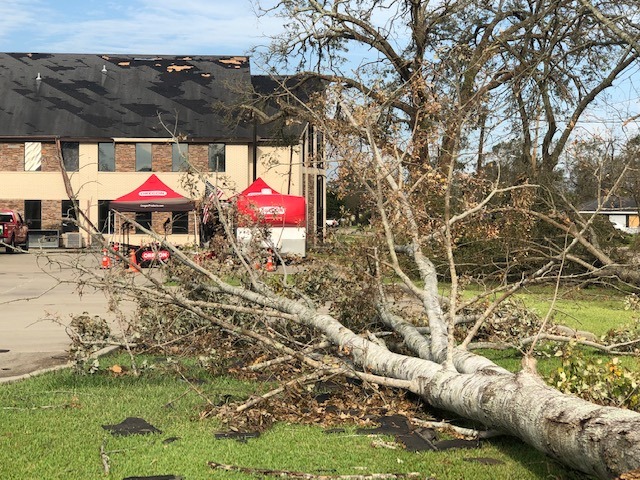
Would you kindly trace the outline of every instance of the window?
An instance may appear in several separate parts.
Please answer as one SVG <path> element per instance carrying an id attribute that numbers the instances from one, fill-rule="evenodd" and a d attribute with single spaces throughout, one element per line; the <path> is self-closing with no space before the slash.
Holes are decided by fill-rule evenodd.
<path id="1" fill-rule="evenodd" d="M 171 232 L 173 234 L 188 234 L 188 212 L 172 212 L 171 223 L 172 227 Z"/>
<path id="2" fill-rule="evenodd" d="M 42 144 L 39 142 L 25 142 L 24 162 L 24 167 L 25 171 L 41 171 L 42 167 Z"/>
<path id="3" fill-rule="evenodd" d="M 184 144 L 172 144 L 172 172 L 180 172 L 187 171 L 189 166 L 188 161 L 189 157 L 188 155 L 189 151 L 188 149 L 188 145 Z"/>
<path id="4" fill-rule="evenodd" d="M 152 212 L 136 212 L 135 217 L 135 221 L 143 227 L 147 229 L 147 230 L 151 230 L 152 220 Z M 145 233 L 138 227 L 136 227 L 136 233 Z"/>
<path id="5" fill-rule="evenodd" d="M 115 220 L 114 213 L 109 209 L 110 201 L 108 200 L 98 200 L 98 224 L 97 226 L 100 232 L 104 234 L 109 234 L 114 233 L 114 228 Z"/>
<path id="6" fill-rule="evenodd" d="M 105 172 L 115 172 L 115 147 L 113 143 L 98 143 L 98 170 Z"/>
<path id="7" fill-rule="evenodd" d="M 225 144 L 217 144 L 209 144 L 209 172 L 226 172 Z"/>
<path id="8" fill-rule="evenodd" d="M 63 163 L 66 170 L 70 172 L 77 172 L 79 169 L 79 143 L 75 142 L 61 142 L 62 155 L 63 159 Z"/>
<path id="9" fill-rule="evenodd" d="M 152 172 L 152 151 L 150 143 L 136 143 L 136 172 Z"/>
<path id="10" fill-rule="evenodd" d="M 309 157 L 313 157 L 315 153 L 315 144 L 316 138 L 315 133 L 315 129 L 313 125 L 310 125 L 308 129 L 308 136 L 307 140 L 308 142 L 308 149 Z"/>
<path id="11" fill-rule="evenodd" d="M 75 232 L 79 231 L 79 228 L 75 221 L 77 218 L 75 209 L 71 200 L 62 200 L 61 205 L 62 231 L 64 233 L 71 232 Z"/>
<path id="12" fill-rule="evenodd" d="M 42 217 L 41 200 L 25 200 L 24 203 L 25 218 L 27 222 L 30 222 L 30 227 L 35 230 L 42 229 Z"/>
<path id="13" fill-rule="evenodd" d="M 317 154 L 316 163 L 317 161 L 316 167 L 320 169 L 324 169 L 324 143 L 323 145 L 324 139 L 324 135 L 320 131 L 316 130 L 316 148 Z"/>

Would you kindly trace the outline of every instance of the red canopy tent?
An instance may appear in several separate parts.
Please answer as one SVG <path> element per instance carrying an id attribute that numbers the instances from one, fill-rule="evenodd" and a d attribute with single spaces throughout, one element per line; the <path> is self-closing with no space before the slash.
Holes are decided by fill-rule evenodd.
<path id="1" fill-rule="evenodd" d="M 270 226 L 283 227 L 306 227 L 306 203 L 304 197 L 282 194 L 275 191 L 260 178 L 259 178 L 237 196 L 237 202 L 238 212 L 246 216 L 253 222 L 262 222 Z"/>
<path id="2" fill-rule="evenodd" d="M 110 202 L 110 208 L 117 211 L 130 212 L 159 211 L 157 212 L 181 212 L 194 210 L 195 206 L 193 201 L 176 192 L 166 185 L 153 173 L 143 184 L 133 191 Z"/>

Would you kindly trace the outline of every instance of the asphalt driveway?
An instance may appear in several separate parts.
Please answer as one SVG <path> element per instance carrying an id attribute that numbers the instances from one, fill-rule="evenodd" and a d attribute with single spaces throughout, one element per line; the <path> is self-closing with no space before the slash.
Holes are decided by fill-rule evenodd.
<path id="1" fill-rule="evenodd" d="M 46 368 L 52 368 L 67 364 L 67 352 L 70 342 L 65 330 L 73 315 L 86 312 L 90 315 L 99 315 L 107 319 L 113 319 L 107 311 L 107 301 L 103 292 L 85 289 L 80 296 L 75 285 L 60 283 L 58 279 L 69 280 L 74 279 L 74 270 L 70 265 L 77 261 L 81 261 L 90 268 L 100 269 L 100 255 L 60 251 L 33 251 L 21 254 L 7 254 L 0 248 L 0 383 Z"/>

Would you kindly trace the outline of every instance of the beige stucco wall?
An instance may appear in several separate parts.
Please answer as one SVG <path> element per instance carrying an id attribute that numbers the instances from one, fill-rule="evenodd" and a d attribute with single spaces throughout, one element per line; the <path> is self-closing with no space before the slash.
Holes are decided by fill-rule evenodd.
<path id="1" fill-rule="evenodd" d="M 302 167 L 299 147 L 277 147 L 263 146 L 258 148 L 257 157 L 257 177 L 261 178 L 275 190 L 280 193 L 301 196 L 303 195 L 302 174 Z"/>
<path id="2" fill-rule="evenodd" d="M 140 142 L 154 143 L 154 170 L 171 168 L 170 159 L 170 139 L 115 139 L 117 148 L 122 148 L 127 158 L 122 157 L 122 164 L 117 160 L 116 172 L 98 172 L 98 143 L 80 143 L 79 148 L 79 171 L 69 173 L 73 190 L 77 196 L 80 206 L 94 224 L 98 225 L 98 201 L 115 199 L 137 188 L 148 178 L 151 172 L 121 171 L 132 170 L 130 145 Z M 11 167 L 1 168 L 0 177 L 0 199 L 19 206 L 24 200 L 43 200 L 43 224 L 45 213 L 44 208 L 46 201 L 57 202 L 68 199 L 61 173 L 56 171 L 25 172 L 19 170 L 23 161 L 17 149 L 16 158 L 11 160 Z M 306 170 L 301 163 L 300 147 L 284 147 L 260 146 L 257 150 L 257 175 L 280 193 L 305 196 L 304 174 Z M 223 198 L 229 198 L 245 189 L 253 181 L 253 150 L 251 145 L 245 144 L 232 145 L 226 144 L 226 171 L 222 173 L 202 172 L 208 180 L 223 190 Z M 189 193 L 181 184 L 184 174 L 180 172 L 156 171 L 161 180 L 177 192 L 189 197 Z M 193 164 L 201 171 L 207 168 L 205 144 L 194 144 Z M 186 244 L 198 242 L 195 234 L 185 235 L 169 235 L 168 239 L 177 244 Z M 143 243 L 151 240 L 145 236 L 131 233 L 130 243 Z M 204 183 L 198 182 L 194 199 L 201 199 L 204 192 Z M 55 212 L 60 208 L 49 208 L 46 213 Z M 195 217 L 190 219 L 190 225 L 196 225 Z M 161 158 L 156 163 L 156 150 Z M 2 144 L 9 146 L 18 144 Z M 85 235 L 87 243 L 89 238 Z"/>
<path id="3" fill-rule="evenodd" d="M 181 184 L 184 173 L 178 172 L 98 172 L 98 143 L 85 143 L 79 145 L 79 171 L 69 173 L 72 187 L 77 196 L 80 208 L 84 210 L 94 224 L 98 224 L 98 201 L 115 199 L 133 190 L 142 184 L 152 173 L 156 173 L 163 182 L 179 193 L 189 197 L 189 194 Z M 20 200 L 54 200 L 59 201 L 68 199 L 61 172 L 43 172 L 3 171 L 0 175 L 0 198 Z M 249 156 L 250 152 L 248 145 L 226 145 L 226 172 L 218 174 L 204 172 L 205 177 L 218 184 L 225 193 L 225 197 L 229 197 L 244 189 L 251 181 L 251 164 Z M 169 235 L 168 239 L 177 244 L 193 243 L 198 240 L 194 234 L 188 235 Z M 130 238 L 131 243 L 143 243 L 152 240 L 144 235 L 138 235 L 131 233 Z M 197 190 L 201 195 L 204 191 L 203 182 L 198 182 Z M 152 143 L 166 143 L 166 140 L 161 142 L 151 142 L 145 139 L 128 139 Z M 87 234 L 84 241 L 90 241 Z"/>

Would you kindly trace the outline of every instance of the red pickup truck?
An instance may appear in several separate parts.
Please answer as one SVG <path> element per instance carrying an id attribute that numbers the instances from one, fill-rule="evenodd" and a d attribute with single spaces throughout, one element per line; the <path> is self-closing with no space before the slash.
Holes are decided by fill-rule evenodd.
<path id="1" fill-rule="evenodd" d="M 12 210 L 4 210 L 0 209 L 0 242 L 5 245 L 7 253 L 17 252 L 16 247 L 20 247 L 24 250 L 28 250 L 28 237 L 29 227 L 19 212 Z"/>

